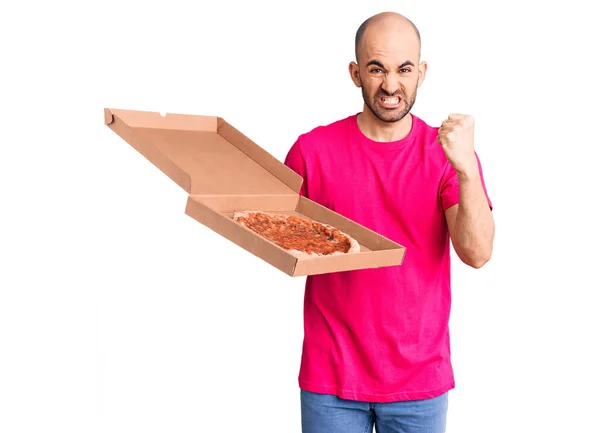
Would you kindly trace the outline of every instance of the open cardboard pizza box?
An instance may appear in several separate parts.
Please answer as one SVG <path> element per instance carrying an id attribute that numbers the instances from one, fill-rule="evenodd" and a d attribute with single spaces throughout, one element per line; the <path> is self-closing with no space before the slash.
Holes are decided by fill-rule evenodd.
<path id="1" fill-rule="evenodd" d="M 291 276 L 301 276 L 388 266 L 401 265 L 405 252 L 404 247 L 300 195 L 303 178 L 219 117 L 113 109 L 105 109 L 105 124 L 180 186 L 189 194 L 185 213 L 214 231 Z M 253 210 L 282 213 L 299 216 L 334 226 L 358 240 L 361 252 L 342 255 L 297 258 L 279 246 L 253 232 L 232 219 L 233 213 L 240 210 Z"/>

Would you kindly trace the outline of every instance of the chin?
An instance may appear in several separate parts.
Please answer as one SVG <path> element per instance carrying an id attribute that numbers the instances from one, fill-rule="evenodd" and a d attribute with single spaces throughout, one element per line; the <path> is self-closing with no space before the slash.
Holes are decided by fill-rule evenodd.
<path id="1" fill-rule="evenodd" d="M 377 117 L 381 120 L 388 123 L 394 123 L 400 121 L 404 118 L 405 118 L 408 113 L 399 112 L 397 113 L 378 113 Z"/>

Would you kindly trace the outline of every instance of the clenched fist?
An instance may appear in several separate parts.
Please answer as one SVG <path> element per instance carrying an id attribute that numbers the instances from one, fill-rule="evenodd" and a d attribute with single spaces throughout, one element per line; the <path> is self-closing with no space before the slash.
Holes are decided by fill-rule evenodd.
<path id="1" fill-rule="evenodd" d="M 478 166 L 474 149 L 474 119 L 471 115 L 450 114 L 448 119 L 444 120 L 438 131 L 437 140 L 444 150 L 447 159 L 459 173 L 470 174 L 478 172 Z"/>

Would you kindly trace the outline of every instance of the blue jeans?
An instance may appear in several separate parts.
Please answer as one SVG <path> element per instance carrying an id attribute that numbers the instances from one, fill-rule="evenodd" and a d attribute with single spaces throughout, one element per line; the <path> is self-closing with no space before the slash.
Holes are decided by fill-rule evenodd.
<path id="1" fill-rule="evenodd" d="M 303 433 L 372 433 L 374 426 L 377 433 L 445 433 L 448 402 L 448 392 L 436 398 L 421 400 L 384 403 L 373 403 L 357 401 L 345 400 L 333 395 L 320 394 L 301 390 L 301 420 Z"/>

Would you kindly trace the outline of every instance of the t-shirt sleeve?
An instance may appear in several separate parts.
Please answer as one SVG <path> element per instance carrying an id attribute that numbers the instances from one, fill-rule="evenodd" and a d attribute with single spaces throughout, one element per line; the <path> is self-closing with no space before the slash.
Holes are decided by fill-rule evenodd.
<path id="1" fill-rule="evenodd" d="M 306 165 L 304 157 L 303 157 L 299 138 L 292 146 L 288 152 L 285 159 L 284 164 L 293 170 L 303 178 L 303 182 L 299 191 L 299 195 L 307 197 L 306 172 Z"/>
<path id="2" fill-rule="evenodd" d="M 441 182 L 440 191 L 440 198 L 442 207 L 444 211 L 450 207 L 459 203 L 459 184 L 457 172 L 451 164 L 447 163 Z M 493 206 L 487 191 L 484 179 L 482 166 L 479 158 L 476 152 L 476 157 L 478 164 L 482 186 L 491 210 Z"/>

